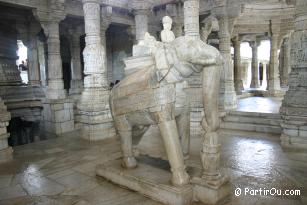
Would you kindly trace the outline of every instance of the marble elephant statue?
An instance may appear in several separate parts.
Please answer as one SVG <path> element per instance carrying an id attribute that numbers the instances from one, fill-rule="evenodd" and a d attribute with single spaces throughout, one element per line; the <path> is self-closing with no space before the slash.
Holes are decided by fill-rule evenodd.
<path id="1" fill-rule="evenodd" d="M 133 148 L 132 144 L 133 138 L 140 138 L 140 136 L 134 136 L 132 133 L 135 128 L 145 128 L 155 124 L 158 125 L 165 146 L 167 157 L 171 167 L 172 177 L 171 181 L 173 185 L 184 185 L 189 183 L 189 177 L 185 169 L 183 151 L 188 152 L 189 128 L 189 114 L 188 101 L 185 94 L 184 87 L 184 80 L 195 72 L 200 73 L 204 71 L 204 99 L 208 104 L 208 108 L 212 111 L 216 110 L 217 102 L 217 97 L 219 82 L 221 59 L 219 51 L 213 47 L 209 46 L 199 39 L 194 39 L 182 36 L 169 43 L 164 43 L 156 41 L 152 39 L 144 43 L 145 48 L 144 53 L 153 58 L 153 64 L 144 66 L 137 71 L 127 76 L 111 90 L 110 100 L 111 110 L 114 120 L 116 129 L 120 137 L 123 156 L 122 165 L 127 168 L 133 168 L 137 166 L 137 162 L 133 154 Z M 218 113 L 214 113 L 208 112 L 205 124 L 213 129 L 218 126 Z M 182 142 L 183 146 L 181 146 L 180 137 Z"/>

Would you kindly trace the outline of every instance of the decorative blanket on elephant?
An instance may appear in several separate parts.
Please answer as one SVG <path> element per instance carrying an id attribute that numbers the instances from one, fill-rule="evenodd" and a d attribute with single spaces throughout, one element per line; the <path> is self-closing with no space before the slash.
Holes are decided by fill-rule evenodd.
<path id="1" fill-rule="evenodd" d="M 158 83 L 155 76 L 156 75 L 155 71 L 157 70 L 153 67 L 143 69 L 126 77 L 112 92 L 111 95 L 113 102 L 114 114 L 119 115 L 127 114 L 127 113 L 151 108 L 163 105 L 169 103 L 175 102 L 175 98 L 176 94 L 175 85 L 171 84 L 163 85 Z"/>

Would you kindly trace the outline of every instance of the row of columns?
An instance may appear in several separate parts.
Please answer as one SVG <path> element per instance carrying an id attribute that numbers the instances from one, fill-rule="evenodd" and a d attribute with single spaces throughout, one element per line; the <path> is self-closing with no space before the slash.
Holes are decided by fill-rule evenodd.
<path id="1" fill-rule="evenodd" d="M 267 72 L 268 92 L 270 96 L 274 96 L 282 94 L 281 89 L 280 83 L 279 68 L 278 60 L 279 36 L 273 34 L 270 41 L 271 42 L 270 61 L 268 69 L 265 64 L 262 64 L 263 68 L 262 72 L 267 69 Z M 241 59 L 240 54 L 241 56 L 240 48 L 241 42 L 237 36 L 233 41 L 234 47 L 234 75 L 235 89 L 237 94 L 240 95 L 244 89 L 242 81 L 243 78 L 242 73 Z M 260 79 L 260 75 L 264 76 L 263 73 L 260 73 L 259 69 L 258 48 L 260 44 L 260 40 L 256 40 L 254 41 L 250 41 L 249 44 L 252 49 L 251 74 L 251 81 L 250 88 L 257 88 L 261 87 L 260 82 L 262 79 Z M 286 71 L 282 74 L 285 79 L 287 75 L 288 77 L 289 70 L 290 52 L 290 48 L 289 44 L 285 44 L 285 52 L 283 58 L 284 64 L 282 65 Z"/>
<path id="2" fill-rule="evenodd" d="M 90 109 L 88 107 L 96 107 L 85 101 L 97 94 L 105 100 L 107 94 L 106 90 L 108 86 L 106 58 L 106 42 L 105 33 L 110 23 L 106 18 L 101 19 L 101 9 L 98 1 L 94 0 L 83 0 L 85 21 L 86 39 L 86 47 L 84 53 L 85 65 L 85 70 L 84 91 L 79 105 L 80 113 L 87 113 L 81 120 L 88 126 L 87 130 L 95 130 L 98 126 L 93 126 L 87 123 L 90 115 L 87 112 L 97 112 L 96 108 Z M 236 98 L 236 93 L 240 95 L 243 89 L 240 53 L 240 39 L 236 38 L 234 42 L 235 55 L 234 62 L 234 70 L 231 64 L 231 53 L 230 51 L 231 39 L 229 24 L 229 19 L 224 10 L 225 6 L 221 6 L 217 9 L 216 16 L 219 22 L 219 49 L 224 58 L 224 62 L 222 72 L 220 94 L 220 109 L 227 110 L 235 109 L 237 105 Z M 52 20 L 43 22 L 45 31 L 48 35 L 48 76 L 49 80 L 47 92 L 47 99 L 57 100 L 67 98 L 64 88 L 61 57 L 60 52 L 59 29 L 59 22 L 64 18 L 52 18 Z M 80 59 L 80 42 L 81 28 L 71 31 L 71 45 L 72 57 L 71 62 L 72 74 L 71 87 L 69 93 L 77 99 L 83 89 Z M 199 17 L 197 13 L 198 0 L 185 0 L 183 10 L 185 14 L 190 13 L 189 15 L 184 15 L 184 23 L 185 35 L 193 37 L 199 38 Z M 135 0 L 133 3 L 135 18 L 135 32 L 136 40 L 141 41 L 148 29 L 148 15 L 150 11 L 150 4 L 142 1 Z M 276 90 L 280 90 L 277 63 L 277 36 L 272 35 L 272 43 L 269 80 L 268 88 L 270 93 L 274 94 Z M 39 84 L 39 69 L 37 55 L 31 55 L 37 53 L 36 41 L 32 41 L 29 47 L 30 65 L 29 77 L 31 84 Z M 253 51 L 252 64 L 252 78 L 251 87 L 255 88 L 259 87 L 259 82 L 257 48 L 259 44 L 257 41 L 250 43 Z M 105 112 L 104 117 L 98 116 L 94 119 L 101 118 L 102 122 L 110 122 L 110 115 L 108 105 L 101 105 L 100 112 Z M 111 124 L 105 127 L 113 134 L 114 130 Z M 104 65 L 93 65 L 98 62 L 103 62 Z M 113 9 L 108 7 L 107 11 Z M 100 59 L 100 54 L 104 56 Z M 93 131 L 93 133 L 98 133 L 98 131 Z M 101 45 L 101 50 L 98 45 Z"/>

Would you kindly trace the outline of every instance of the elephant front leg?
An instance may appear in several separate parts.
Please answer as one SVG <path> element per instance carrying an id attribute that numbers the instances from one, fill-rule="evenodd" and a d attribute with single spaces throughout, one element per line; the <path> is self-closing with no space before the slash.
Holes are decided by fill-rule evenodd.
<path id="1" fill-rule="evenodd" d="M 115 120 L 115 121 L 118 133 L 120 137 L 121 144 L 121 148 L 123 156 L 122 162 L 122 166 L 126 168 L 134 168 L 137 166 L 137 162 L 133 154 L 132 137 L 132 128 L 129 123 L 125 117 L 121 117 L 116 119 Z"/>
<path id="2" fill-rule="evenodd" d="M 167 155 L 171 168 L 172 174 L 172 178 L 171 180 L 173 185 L 184 185 L 189 183 L 189 176 L 186 171 L 185 168 L 182 151 L 179 139 L 178 131 L 175 119 L 174 118 L 173 110 L 172 105 L 168 105 L 163 109 L 159 112 L 155 113 L 158 121 L 158 126 L 160 130 L 164 143 Z"/>
<path id="3" fill-rule="evenodd" d="M 190 144 L 190 109 L 187 107 L 181 109 L 180 111 L 180 115 L 176 117 L 176 121 L 178 129 L 178 131 L 182 148 L 184 159 L 188 159 L 189 158 Z"/>

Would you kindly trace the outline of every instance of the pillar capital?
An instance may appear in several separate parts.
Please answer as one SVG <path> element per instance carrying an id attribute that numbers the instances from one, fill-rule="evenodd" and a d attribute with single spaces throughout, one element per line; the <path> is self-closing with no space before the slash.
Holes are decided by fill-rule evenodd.
<path id="1" fill-rule="evenodd" d="M 242 37 L 240 35 L 236 35 L 236 36 L 232 38 L 232 40 L 234 44 L 238 44 L 239 43 L 240 44 L 242 40 Z"/>
<path id="2" fill-rule="evenodd" d="M 135 15 L 149 15 L 152 9 L 153 5 L 149 1 L 137 0 L 133 0 L 131 4 L 131 8 L 132 10 Z"/>
<path id="3" fill-rule="evenodd" d="M 104 31 L 105 32 L 108 28 L 112 21 L 112 16 L 113 10 L 111 6 L 105 6 L 101 8 L 101 22 L 100 27 L 101 25 L 101 31 Z"/>
<path id="4" fill-rule="evenodd" d="M 258 48 L 260 46 L 261 42 L 258 40 L 254 40 L 256 41 L 249 41 L 249 44 L 252 49 Z"/>
<path id="5" fill-rule="evenodd" d="M 219 20 L 222 18 L 223 18 L 227 17 L 226 4 L 226 0 L 215 0 L 213 4 L 213 7 L 212 12 L 215 17 Z"/>
<path id="6" fill-rule="evenodd" d="M 58 25 L 60 21 L 64 20 L 66 16 L 64 3 L 65 2 L 57 0 L 59 1 L 51 1 L 53 2 L 47 10 L 33 9 L 32 12 L 34 16 L 40 23 L 43 28 L 46 35 L 46 36 L 53 30 L 48 29 L 48 25 L 57 23 Z"/>

